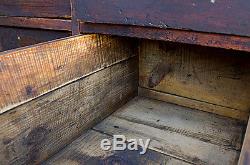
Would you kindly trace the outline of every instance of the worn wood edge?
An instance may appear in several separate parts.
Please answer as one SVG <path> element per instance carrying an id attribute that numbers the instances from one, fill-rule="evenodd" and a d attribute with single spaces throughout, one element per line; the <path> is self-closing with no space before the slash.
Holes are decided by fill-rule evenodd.
<path id="1" fill-rule="evenodd" d="M 6 113 L 1 115 L 2 133 L 5 132 L 6 136 L 0 136 L 2 142 L 0 146 L 5 145 L 0 148 L 1 153 L 6 149 L 9 151 L 5 154 L 11 154 L 8 152 L 14 152 L 20 144 L 27 145 L 26 148 L 20 148 L 20 150 L 25 150 L 25 152 L 29 151 L 31 155 L 24 155 L 24 156 L 40 162 L 40 158 L 36 159 L 37 155 L 44 157 L 52 156 L 68 144 L 79 137 L 83 131 L 88 129 L 95 125 L 103 119 L 107 117 L 112 113 L 137 95 L 137 91 L 138 71 L 133 69 L 137 62 L 138 62 L 136 57 L 120 62 L 77 81 L 70 84 L 62 88 L 53 91 L 30 102 L 29 102 Z M 47 138 L 43 139 L 45 135 L 52 133 L 51 129 L 69 129 L 68 126 L 73 131 L 75 131 L 73 135 L 65 133 L 66 139 L 69 143 L 64 143 L 63 146 L 56 146 L 57 151 L 50 155 L 48 153 L 38 152 L 45 147 L 39 147 L 41 138 L 50 144 Z M 59 113 L 58 121 L 49 119 L 47 124 L 46 117 L 42 118 L 43 114 L 56 117 L 54 116 Z M 74 97 L 65 105 L 61 103 L 64 99 L 68 100 L 67 94 Z M 97 85 L 102 83 L 108 85 L 105 87 L 111 87 L 111 90 L 107 88 L 101 88 Z M 73 120 L 78 118 L 83 120 L 74 121 L 78 123 L 71 125 Z M 67 125 L 58 128 L 56 127 L 59 123 Z M 92 98 L 95 92 L 98 100 Z M 85 101 L 90 100 L 90 105 L 86 105 Z M 50 152 L 55 150 L 53 147 L 48 149 Z M 29 116 L 37 113 L 37 117 Z M 2 131 L 5 129 L 10 129 L 13 131 Z M 102 76 L 103 79 L 99 79 L 102 74 L 107 76 Z M 26 121 L 30 121 L 30 125 L 27 125 Z M 51 108 L 55 108 L 56 111 L 51 111 Z M 20 157 L 16 157 L 15 160 L 20 160 Z M 13 129 L 19 129 L 16 133 Z M 83 101 L 77 100 L 82 97 Z M 26 142 L 22 142 L 22 140 L 29 140 Z M 94 111 L 98 114 L 93 115 Z M 5 156 L 1 154 L 0 153 L 0 157 Z M 9 127 L 6 123 L 10 123 Z M 15 144 L 11 144 L 14 140 Z M 11 151 L 11 147 L 15 147 Z M 32 148 L 36 148 L 34 152 Z M 34 159 L 32 155 L 36 155 Z M 86 112 L 86 107 L 89 112 Z M 15 138 L 10 138 L 15 135 Z M 50 129 L 46 127 L 53 127 Z M 37 145 L 35 141 L 39 142 Z M 63 111 L 67 111 L 64 114 Z M 91 115 L 88 117 L 85 115 Z M 81 127 L 79 129 L 79 123 Z M 73 136 L 70 138 L 67 136 Z M 56 137 L 60 139 L 62 137 Z M 8 136 L 10 133 L 11 137 Z M 62 133 L 58 130 L 60 134 Z"/>
<path id="2" fill-rule="evenodd" d="M 209 33 L 184 30 L 174 29 L 165 29 L 139 26 L 111 24 L 98 23 L 80 22 L 80 29 L 81 33 L 85 33 L 87 34 L 92 33 L 107 34 L 121 36 L 133 37 L 146 39 L 166 41 L 182 43 L 189 44 L 205 46 L 212 47 L 228 49 L 243 51 L 250 52 L 250 37 L 230 35 L 226 34 Z"/>
<path id="3" fill-rule="evenodd" d="M 13 17 L 1 16 L 0 19 L 0 25 L 3 26 L 19 27 L 30 28 L 43 29 L 52 30 L 67 31 L 71 31 L 71 20 L 59 19 L 40 18 L 22 17 Z"/>
<path id="4" fill-rule="evenodd" d="M 240 120 L 246 123 L 248 119 L 249 113 L 244 111 L 233 109 L 226 107 L 201 101 L 176 95 L 170 94 L 148 89 L 147 88 L 139 87 L 138 91 L 138 95 L 144 97 L 146 97 L 154 99 L 171 103 L 187 107 L 195 109 L 200 110 L 207 112 L 214 113 L 218 115 L 224 116 Z M 231 113 L 226 113 L 229 111 Z"/>
<path id="5" fill-rule="evenodd" d="M 250 164 L 250 118 L 248 121 L 248 125 L 246 130 L 244 139 L 241 151 L 239 160 L 238 165 L 246 165 Z"/>

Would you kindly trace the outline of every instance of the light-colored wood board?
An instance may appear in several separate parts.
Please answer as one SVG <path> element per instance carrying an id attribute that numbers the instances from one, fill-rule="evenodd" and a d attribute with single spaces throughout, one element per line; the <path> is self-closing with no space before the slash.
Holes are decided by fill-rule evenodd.
<path id="1" fill-rule="evenodd" d="M 146 40 L 141 42 L 140 47 L 140 70 L 139 82 L 141 87 L 150 88 L 150 81 L 158 78 L 159 83 L 154 85 L 151 89 L 159 91 L 206 102 L 217 105 L 239 110 L 249 112 L 250 108 L 250 74 L 249 70 L 250 66 L 250 54 L 245 52 L 227 50 L 180 44 L 151 41 Z M 160 65 L 170 66 L 170 72 L 166 74 L 164 78 L 160 79 L 158 75 L 163 75 L 162 72 L 166 72 L 164 69 L 155 71 L 155 68 Z M 231 116 L 230 112 L 224 112 L 229 114 L 225 116 Z"/>
<path id="2" fill-rule="evenodd" d="M 240 157 L 238 164 L 239 165 L 249 165 L 250 163 L 250 120 L 249 120 L 247 128 L 245 135 L 243 144 L 241 152 Z"/>
<path id="3" fill-rule="evenodd" d="M 131 151 L 127 150 L 121 151 L 113 151 L 111 150 L 105 151 L 101 149 L 101 141 L 104 139 L 109 139 L 111 142 L 113 137 L 91 130 L 82 135 L 81 137 L 76 140 L 49 160 L 43 163 L 43 165 L 79 165 L 88 164 L 93 165 L 108 164 L 106 165 L 115 164 L 125 164 L 138 165 L 142 164 L 149 165 L 157 164 L 180 165 L 186 165 L 190 164 L 182 161 L 160 153 L 155 151 L 149 150 L 143 155 L 138 154 L 141 151 Z"/>
<path id="4" fill-rule="evenodd" d="M 115 116 L 133 122 L 139 123 L 168 131 L 175 132 L 187 136 L 198 139 L 202 141 L 211 143 L 216 144 L 223 147 L 237 150 L 241 150 L 242 141 L 245 130 L 245 124 L 241 123 L 237 120 L 232 119 L 220 116 L 213 114 L 192 109 L 168 103 L 142 97 L 137 97 L 122 107 L 119 111 L 115 112 L 113 116 Z"/>
<path id="5" fill-rule="evenodd" d="M 101 35 L 87 35 L 83 36 L 78 36 L 54 41 L 33 46 L 0 53 L 0 83 L 1 81 L 0 90 L 0 114 L 24 102 L 26 102 L 49 91 L 76 80 L 91 73 L 128 58 L 136 55 L 134 50 L 135 45 L 131 39 L 127 39 Z"/>
<path id="6" fill-rule="evenodd" d="M 184 97 L 166 93 L 153 90 L 154 89 L 150 89 L 139 87 L 138 92 L 139 95 L 141 96 L 150 98 L 167 102 L 183 106 L 188 107 L 195 109 L 204 111 L 209 112 L 223 116 L 224 116 L 240 120 L 245 123 L 247 123 L 249 115 L 249 113 L 247 112 L 234 109 L 209 103 Z"/>
<path id="7" fill-rule="evenodd" d="M 46 94 L 0 115 L 0 123 L 1 127 L 0 134 L 0 159 L 2 164 L 37 164 L 42 161 L 53 155 L 68 144 L 81 135 L 83 131 L 93 126 L 124 104 L 132 98 L 137 95 L 138 79 L 138 71 L 135 67 L 138 65 L 138 61 L 136 57 L 133 58 L 104 69 L 89 76 Z"/>
<path id="8" fill-rule="evenodd" d="M 163 129 L 156 128 L 152 126 L 134 122 L 112 116 L 110 116 L 98 125 L 94 127 L 94 129 L 112 135 L 125 135 L 129 139 L 141 139 L 145 140 L 149 138 L 151 140 L 148 148 L 179 159 L 184 160 L 190 163 L 202 165 L 205 164 L 214 164 L 227 165 L 236 164 L 238 160 L 239 156 L 239 151 L 231 149 L 227 149 L 223 147 L 196 139 L 173 131 L 167 131 Z"/>

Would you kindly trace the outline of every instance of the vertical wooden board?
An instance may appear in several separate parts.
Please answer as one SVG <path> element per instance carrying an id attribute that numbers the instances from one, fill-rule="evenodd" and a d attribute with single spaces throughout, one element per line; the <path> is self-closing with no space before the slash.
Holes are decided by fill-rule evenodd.
<path id="1" fill-rule="evenodd" d="M 238 164 L 239 165 L 249 165 L 250 163 L 250 120 L 249 120 L 247 128 L 245 135 L 244 141 L 243 144 L 241 151 L 240 158 Z"/>
<path id="2" fill-rule="evenodd" d="M 71 17 L 71 13 L 70 0 L 1 0 L 0 7 L 0 16 L 20 16 L 37 17 L 41 17 L 60 18 L 69 18 Z"/>
<path id="3" fill-rule="evenodd" d="M 0 53 L 0 79 L 1 83 L 0 90 L 0 108 L 2 108 L 0 112 L 3 112 L 21 103 L 45 93 L 53 89 L 82 77 L 90 73 L 133 56 L 137 54 L 135 51 L 136 44 L 130 39 L 97 35 L 87 35 L 85 36 L 78 36 L 42 44 L 12 51 Z"/>
<path id="4" fill-rule="evenodd" d="M 187 165 L 190 164 L 182 161 L 151 150 L 147 150 L 147 152 L 143 155 L 138 154 L 142 150 L 140 149 L 137 151 L 130 151 L 127 149 L 124 151 L 110 151 L 112 150 L 105 151 L 101 149 L 101 141 L 104 139 L 109 139 L 111 142 L 113 137 L 91 130 L 85 133 L 80 137 L 68 146 L 53 157 L 47 161 L 42 164 L 47 165 L 66 165 L 70 164 L 71 165 L 75 164 L 80 165 L 86 164 L 95 165 L 101 165 L 105 164 L 110 165 L 116 164 L 123 165 L 121 164 L 132 165 L 139 165 L 143 164 L 147 165 L 158 164 L 183 165 Z"/>
<path id="5" fill-rule="evenodd" d="M 142 41 L 140 49 L 140 86 L 158 91 L 180 96 L 209 103 L 243 111 L 249 112 L 250 106 L 250 74 L 249 70 L 250 66 L 250 54 L 243 52 L 229 51 L 221 49 L 209 48 L 203 47 L 169 43 L 165 42 L 147 41 Z M 167 72 L 166 67 L 170 67 L 170 72 Z"/>
<path id="6" fill-rule="evenodd" d="M 57 39 L 62 38 L 69 37 L 71 32 L 61 31 L 46 30 L 34 29 L 22 28 L 8 27 L 0 27 L 0 52 L 3 51 L 9 50 L 32 45 Z"/>
<path id="7" fill-rule="evenodd" d="M 85 130 L 91 127 L 124 104 L 137 94 L 137 87 L 138 71 L 136 68 L 138 60 L 136 58 L 132 58 L 109 67 L 63 87 L 46 94 L 0 115 L 0 123 L 1 127 L 0 134 L 0 159 L 2 164 L 37 164 L 53 155 L 75 139 Z"/>

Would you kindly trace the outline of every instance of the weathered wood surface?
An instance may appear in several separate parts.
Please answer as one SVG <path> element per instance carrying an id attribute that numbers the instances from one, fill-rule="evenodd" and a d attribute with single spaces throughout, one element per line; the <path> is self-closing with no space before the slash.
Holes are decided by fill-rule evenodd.
<path id="1" fill-rule="evenodd" d="M 121 134 L 126 136 L 128 139 L 133 138 L 151 139 L 149 147 L 151 149 L 194 164 L 217 164 L 224 165 L 236 164 L 240 153 L 237 149 L 241 147 L 237 143 L 243 135 L 241 126 L 235 120 L 219 117 L 215 115 L 204 112 L 200 112 L 196 111 L 192 112 L 188 109 L 184 110 L 185 108 L 172 105 L 167 103 L 142 99 L 137 101 L 135 100 L 127 104 L 119 110 L 96 126 L 95 125 L 94 129 L 110 135 L 117 135 Z M 216 136 L 218 139 L 209 140 Z M 225 127 L 227 123 L 229 127 Z M 208 118 L 204 120 L 205 116 Z"/>
<path id="2" fill-rule="evenodd" d="M 148 150 L 144 155 L 140 155 L 138 151 L 131 151 L 127 150 L 123 151 L 104 151 L 100 148 L 101 140 L 104 139 L 110 139 L 112 142 L 112 137 L 92 130 L 84 133 L 84 134 L 63 150 L 49 160 L 42 164 L 47 165 L 74 165 L 72 164 L 79 165 L 87 164 L 92 165 L 111 165 L 115 164 L 128 165 L 139 165 L 143 164 L 147 165 L 160 164 L 182 165 L 186 165 L 190 164 L 179 160 L 152 150 Z"/>
<path id="3" fill-rule="evenodd" d="M 91 127 L 124 104 L 137 94 L 138 80 L 138 71 L 136 67 L 138 64 L 138 60 L 134 57 L 94 73 L 88 76 L 63 87 L 53 91 L 15 108 L 1 115 L 0 116 L 0 123 L 1 127 L 0 134 L 0 156 L 1 164 L 37 164 L 53 155 L 82 134 L 83 131 Z"/>
<path id="4" fill-rule="evenodd" d="M 241 152 L 240 157 L 238 164 L 239 165 L 249 165 L 250 163 L 250 122 L 248 122 L 247 130 L 246 131 L 244 141 Z"/>
<path id="5" fill-rule="evenodd" d="M 54 30 L 67 31 L 71 31 L 71 20 L 56 19 L 42 18 L 38 18 L 20 17 L 9 17 L 3 16 L 1 17 L 0 18 L 0 25 L 4 26 L 19 27 L 42 29 Z"/>
<path id="6" fill-rule="evenodd" d="M 164 0 L 159 1 L 151 0 L 115 0 L 77 0 L 77 17 L 85 22 L 94 23 L 129 25 L 133 25 L 151 27 L 155 27 L 165 29 L 171 28 L 176 29 L 180 29 L 196 31 L 219 33 L 228 34 L 247 36 L 250 37 L 250 24 L 249 20 L 250 14 L 250 4 L 249 0 L 239 0 L 235 1 L 221 0 L 213 0 L 199 1 L 187 0 L 183 1 L 177 0 Z"/>
<path id="7" fill-rule="evenodd" d="M 81 22 L 80 27 L 80 31 L 83 33 L 92 33 L 107 34 L 132 37 L 149 39 L 154 40 L 159 40 L 175 42 L 191 44 L 198 45 L 221 48 L 237 50 L 250 52 L 250 37 L 244 37 L 231 35 L 227 35 L 210 33 L 205 33 L 185 30 L 169 29 L 155 28 L 151 28 L 139 26 L 129 26 L 109 24 L 101 24 L 89 23 Z"/>
<path id="8" fill-rule="evenodd" d="M 61 38 L 64 38 L 70 36 L 70 33 L 65 31 L 52 31 L 37 29 L 20 28 L 8 27 L 0 27 L 0 51 L 4 51 L 14 49 L 21 47 L 33 45 L 38 43 L 45 42 Z"/>
<path id="9" fill-rule="evenodd" d="M 135 49 L 136 45 L 133 40 L 99 35 L 87 35 L 85 36 L 71 37 L 71 38 L 59 40 L 21 49 L 0 53 L 0 79 L 1 83 L 0 94 L 0 103 L 1 113 L 21 103 L 36 97 L 62 85 L 63 85 L 97 70 L 136 55 Z"/>
<path id="10" fill-rule="evenodd" d="M 250 66 L 250 58 L 249 53 L 233 51 L 228 51 L 220 49 L 214 49 L 203 47 L 168 43 L 164 42 L 146 41 L 142 41 L 140 45 L 140 70 L 139 68 L 140 73 L 139 78 L 140 86 L 157 91 L 192 99 L 216 105 L 218 105 L 218 112 L 213 105 L 213 112 L 225 115 L 225 116 L 234 117 L 231 113 L 235 113 L 234 111 L 236 110 L 249 113 L 250 107 L 250 74 L 249 70 Z M 170 66 L 170 72 L 166 74 L 164 78 L 154 81 L 159 83 L 154 85 L 153 88 L 149 86 L 152 79 L 155 79 L 159 78 L 158 74 L 162 74 L 166 70 L 162 69 L 155 70 L 159 65 Z M 223 111 L 230 108 L 234 110 L 222 112 Z M 221 106 L 227 108 L 225 109 L 220 109 Z M 204 106 L 201 110 L 207 110 Z M 209 109 L 207 111 L 212 112 Z M 239 118 L 236 115 L 235 118 Z"/>
<path id="11" fill-rule="evenodd" d="M 46 17 L 55 18 L 70 18 L 71 16 L 71 11 L 70 0 L 1 0 L 0 7 L 0 16 L 18 16 L 39 17 L 43 17 L 48 18 Z"/>

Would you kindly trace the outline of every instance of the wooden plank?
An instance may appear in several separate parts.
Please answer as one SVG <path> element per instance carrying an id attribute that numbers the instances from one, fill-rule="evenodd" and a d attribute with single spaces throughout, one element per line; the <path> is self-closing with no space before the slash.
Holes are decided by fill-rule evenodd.
<path id="1" fill-rule="evenodd" d="M 55 18 L 70 18 L 71 16 L 71 11 L 70 0 L 1 0 L 0 7 L 0 15 L 3 16 L 21 16 L 34 17 Z"/>
<path id="2" fill-rule="evenodd" d="M 136 68 L 138 61 L 135 57 L 134 58 L 124 61 L 94 73 L 88 76 L 63 87 L 53 91 L 15 108 L 1 115 L 0 116 L 0 123 L 1 127 L 0 134 L 0 159 L 2 164 L 38 164 L 42 161 L 52 156 L 81 135 L 83 131 L 91 127 L 117 109 L 137 94 L 138 72 Z"/>
<path id="3" fill-rule="evenodd" d="M 209 112 L 223 116 L 224 116 L 240 120 L 241 121 L 247 123 L 249 115 L 249 113 L 247 112 L 241 111 L 234 109 L 229 108 L 205 102 L 184 97 L 179 96 L 157 91 L 139 87 L 139 96 L 147 97 L 150 98 L 162 101 L 179 105 L 195 109 L 200 110 L 207 112 Z"/>
<path id="4" fill-rule="evenodd" d="M 0 25 L 5 26 L 21 27 L 30 28 L 47 29 L 54 30 L 67 31 L 71 31 L 71 20 L 56 19 L 40 18 L 19 17 L 7 17 L 4 16 L 0 17 Z"/>
<path id="5" fill-rule="evenodd" d="M 11 108 L 45 93 L 82 77 L 90 73 L 128 58 L 136 55 L 135 50 L 136 45 L 133 40 L 99 35 L 88 35 L 84 36 L 78 36 L 46 43 L 13 51 L 0 53 L 0 68 L 1 72 L 0 81 L 1 81 L 0 96 L 0 112 L 3 113 Z"/>
<path id="6" fill-rule="evenodd" d="M 170 28 L 175 29 L 186 29 L 196 31 L 238 35 L 246 36 L 250 37 L 250 24 L 249 20 L 250 14 L 250 4 L 249 0 L 240 0 L 236 1 L 220 0 L 221 1 L 213 0 L 201 1 L 185 0 L 185 2 L 178 0 L 166 0 L 162 1 L 148 0 L 136 0 L 138 1 L 130 0 L 125 1 L 123 0 L 83 0 L 77 0 L 77 18 L 85 22 L 96 23 L 128 25 L 133 25 L 166 29 Z"/>
<path id="7" fill-rule="evenodd" d="M 215 49 L 203 47 L 177 44 L 163 42 L 143 41 L 140 45 L 140 79 L 140 86 L 146 88 L 195 100 L 229 108 L 249 113 L 250 105 L 250 74 L 249 70 L 250 66 L 250 58 L 249 53 L 234 51 L 229 51 L 221 49 Z M 232 118 L 234 111 L 221 112 L 225 110 L 219 109 L 221 115 L 223 113 Z M 170 73 L 164 73 L 168 70 L 160 69 L 156 70 L 160 65 L 170 67 Z M 159 77 L 159 75 L 165 75 L 165 77 Z M 159 82 L 155 84 L 151 82 Z M 204 106 L 202 110 L 206 110 Z M 213 112 L 217 113 L 216 110 Z"/>
<path id="8" fill-rule="evenodd" d="M 149 149 L 164 153 L 165 154 L 185 161 L 193 164 L 197 164 L 201 165 L 206 164 L 214 164 L 227 165 L 236 164 L 238 160 L 239 155 L 239 151 L 233 150 L 220 146 L 206 142 L 200 140 L 192 137 L 183 135 L 184 134 L 153 127 L 155 126 L 142 124 L 135 121 L 132 122 L 121 118 L 110 116 L 98 125 L 94 127 L 94 129 L 112 135 L 119 135 L 121 134 L 125 136 L 129 139 L 141 139 L 145 140 L 149 138 L 151 140 L 149 145 Z"/>
<path id="9" fill-rule="evenodd" d="M 202 141 L 207 142 L 228 148 L 236 150 L 241 150 L 243 135 L 245 131 L 245 124 L 233 119 L 223 117 L 209 113 L 203 112 L 196 110 L 160 101 L 150 99 L 142 97 L 137 97 L 128 103 L 124 106 L 117 112 L 113 116 L 128 120 L 132 122 L 134 121 L 142 124 L 154 126 L 156 128 L 162 129 L 179 133 L 183 135 L 198 139 Z"/>
<path id="10" fill-rule="evenodd" d="M 246 165 L 250 164 L 250 122 L 248 122 L 247 130 L 246 131 L 244 141 L 241 152 L 240 157 L 238 164 L 239 165 Z"/>
<path id="11" fill-rule="evenodd" d="M 74 164 L 89 164 L 93 165 L 108 164 L 143 164 L 147 165 L 158 164 L 184 165 L 188 165 L 189 164 L 179 160 L 162 154 L 155 151 L 149 150 L 143 155 L 140 155 L 138 151 L 131 151 L 127 150 L 123 151 L 105 151 L 100 148 L 101 140 L 104 139 L 108 139 L 112 141 L 112 139 L 110 136 L 91 130 L 84 134 L 63 150 L 49 160 L 43 163 L 46 165 L 51 165 Z"/>
<path id="12" fill-rule="evenodd" d="M 134 37 L 154 40 L 158 40 L 176 42 L 190 44 L 205 46 L 221 48 L 237 50 L 250 52 L 250 37 L 245 37 L 229 35 L 218 34 L 198 32 L 185 30 L 168 29 L 156 28 L 151 28 L 140 26 L 132 26 L 134 25 L 129 26 L 109 24 L 103 24 L 89 23 L 81 22 L 80 27 L 82 33 L 87 33 L 108 34 L 122 36 Z"/>
<path id="13" fill-rule="evenodd" d="M 70 35 L 70 33 L 65 31 L 57 31 L 47 30 L 22 28 L 8 27 L 2 27 L 1 25 L 0 30 L 0 52 L 3 51 L 14 49 L 21 47 L 33 45 L 38 43 L 45 42 L 61 38 L 69 37 Z"/>

